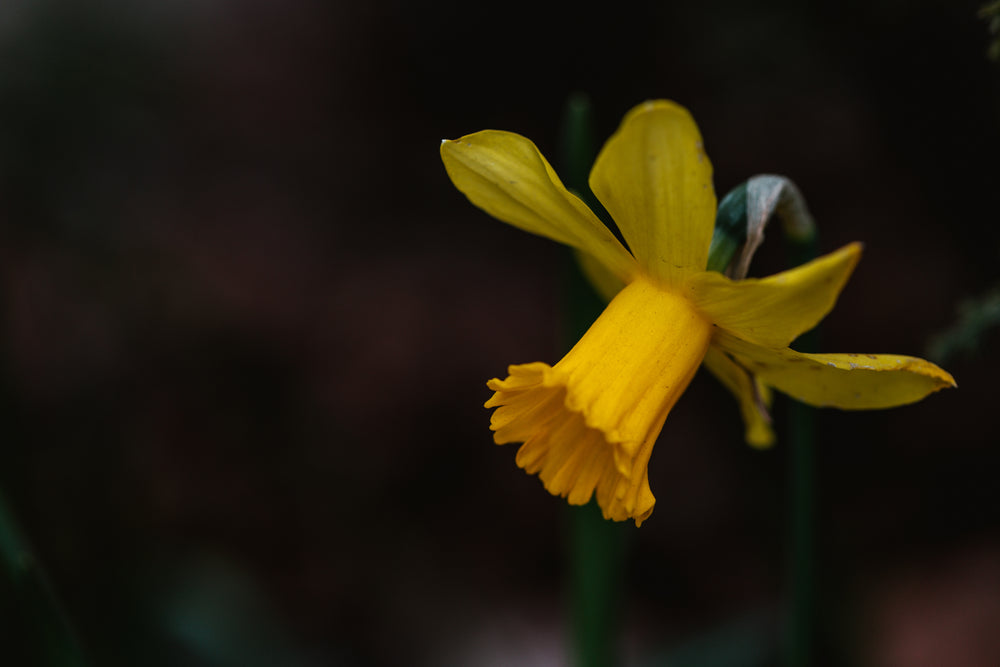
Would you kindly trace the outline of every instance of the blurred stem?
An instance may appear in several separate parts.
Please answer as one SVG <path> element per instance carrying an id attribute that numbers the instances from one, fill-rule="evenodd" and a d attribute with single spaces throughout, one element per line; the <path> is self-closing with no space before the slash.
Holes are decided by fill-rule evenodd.
<path id="1" fill-rule="evenodd" d="M 617 639 L 620 628 L 620 589 L 624 550 L 623 530 L 628 527 L 604 519 L 595 501 L 581 507 L 569 507 L 572 552 L 570 561 L 571 575 L 571 599 L 572 664 L 578 667 L 608 667 L 617 663 L 618 645 Z"/>
<path id="2" fill-rule="evenodd" d="M 617 663 L 620 597 L 627 526 L 604 519 L 595 500 L 582 507 L 569 507 L 570 559 L 570 628 L 572 647 L 572 664 L 578 667 L 609 667 Z M 567 187 L 578 195 L 599 214 L 603 213 L 589 189 L 586 178 L 596 155 L 591 104 L 586 96 L 577 93 L 568 100 L 562 126 L 562 169 Z M 575 343 L 602 311 L 603 305 L 582 274 L 571 252 L 566 254 L 565 315 L 565 344 L 566 350 Z"/>
<path id="3" fill-rule="evenodd" d="M 788 413 L 789 469 L 791 483 L 787 541 L 791 566 L 789 577 L 790 603 L 785 648 L 785 663 L 787 667 L 811 667 L 813 664 L 817 609 L 816 602 L 816 584 L 815 522 L 816 516 L 815 409 L 799 401 L 789 401 Z M 818 242 L 814 232 L 803 239 L 788 238 L 790 266 L 799 266 L 817 257 Z M 803 352 L 814 352 L 819 348 L 819 330 L 815 329 L 800 337 L 793 346 Z"/>
<path id="4" fill-rule="evenodd" d="M 793 400 L 788 405 L 789 497 L 786 546 L 790 563 L 788 587 L 789 595 L 784 651 L 786 667 L 812 667 L 816 624 L 815 518 L 816 490 L 814 408 Z M 761 236 L 764 227 L 773 216 L 780 217 L 788 249 L 789 264 L 794 267 L 807 263 L 817 256 L 818 245 L 815 224 L 798 189 L 786 177 L 758 175 L 739 185 L 726 195 L 719 204 L 708 263 L 708 270 L 726 271 L 742 244 L 752 245 L 747 254 L 742 255 L 736 275 L 743 275 Z M 818 349 L 818 328 L 799 337 L 794 346 L 798 351 L 813 352 Z M 756 243 L 751 244 L 749 237 L 757 235 Z"/>
<path id="5" fill-rule="evenodd" d="M 630 526 L 604 519 L 595 499 L 583 507 L 567 506 L 569 516 L 570 624 L 572 665 L 579 667 L 608 667 L 617 664 L 621 598 L 620 593 L 624 569 L 626 533 Z M 603 305 L 583 276 L 571 252 L 564 255 L 567 266 L 564 291 L 565 305 L 565 345 L 567 349 L 581 336 L 600 313 Z"/>

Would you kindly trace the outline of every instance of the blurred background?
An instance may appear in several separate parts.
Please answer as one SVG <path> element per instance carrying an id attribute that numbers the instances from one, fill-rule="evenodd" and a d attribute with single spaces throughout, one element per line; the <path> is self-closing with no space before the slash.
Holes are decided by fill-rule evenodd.
<path id="1" fill-rule="evenodd" d="M 1000 136 L 1000 68 L 986 57 L 991 38 L 977 2 L 853 0 L 815 9 L 793 0 L 614 3 L 592 12 L 520 2 L 496 4 L 229 0 L 3 0 L 0 20 L 0 489 L 93 665 L 565 665 L 567 509 L 514 465 L 515 448 L 492 445 L 484 384 L 512 363 L 559 359 L 564 254 L 555 245 L 508 228 L 475 209 L 450 184 L 438 159 L 438 142 L 489 127 L 520 132 L 556 160 L 561 116 L 572 93 L 589 94 L 602 141 L 638 101 L 665 96 L 688 106 L 702 129 L 720 195 L 755 173 L 783 173 L 799 184 L 820 226 L 823 252 L 860 239 L 866 254 L 823 331 L 823 350 L 938 355 L 960 385 L 914 406 L 881 412 L 819 414 L 820 664 L 914 667 L 1000 665 L 1000 473 L 993 374 L 1000 371 L 996 319 L 1000 247 L 997 207 Z M 744 446 L 736 403 L 711 377 L 699 375 L 670 417 L 650 465 L 657 509 L 640 530 L 629 529 L 621 611 L 626 665 L 682 664 L 684 652 L 708 644 L 737 652 L 702 664 L 770 665 L 766 647 L 785 592 L 786 447 L 759 452 Z M 0 597 L 7 644 L 28 665 L 23 613 Z M 750 271 L 758 276 L 785 268 L 776 229 Z M 966 313 L 961 335 L 930 348 Z"/>

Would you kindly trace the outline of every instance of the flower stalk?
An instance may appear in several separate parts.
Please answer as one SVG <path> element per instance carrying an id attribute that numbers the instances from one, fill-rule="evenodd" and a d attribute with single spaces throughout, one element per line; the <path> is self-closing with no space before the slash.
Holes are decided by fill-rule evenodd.
<path id="1" fill-rule="evenodd" d="M 816 512 L 815 409 L 804 403 L 790 400 L 787 407 L 787 424 L 789 484 L 786 547 L 790 565 L 787 578 L 788 600 L 786 630 L 782 647 L 785 667 L 807 667 L 813 664 L 817 607 L 816 596 L 815 516 Z M 709 257 L 708 269 L 744 277 L 753 255 L 763 238 L 763 231 L 772 218 L 778 217 L 782 224 L 790 267 L 813 261 L 818 255 L 818 242 L 815 223 L 800 192 L 790 180 L 779 176 L 762 175 L 753 177 L 730 191 L 720 202 Z M 798 336 L 794 344 L 798 351 L 810 353 L 819 349 L 819 327 Z"/>
<path id="2" fill-rule="evenodd" d="M 581 507 L 568 506 L 570 589 L 569 601 L 570 607 L 571 663 L 577 667 L 608 667 L 617 663 L 622 575 L 624 568 L 626 534 L 623 524 L 604 520 L 599 506 L 593 501 Z M 562 162 L 567 174 L 567 186 L 597 211 L 596 201 L 587 184 L 587 176 L 597 151 L 593 127 L 592 105 L 586 95 L 577 94 L 568 99 L 562 125 Z M 566 253 L 564 296 L 564 349 L 571 348 L 603 310 L 604 304 L 588 283 L 572 254 Z"/>
<path id="3" fill-rule="evenodd" d="M 810 667 L 813 663 L 817 614 L 816 539 L 816 416 L 814 407 L 798 401 L 789 401 L 787 407 L 787 423 L 790 475 L 789 519 L 787 544 L 790 551 L 788 628 L 785 637 L 785 663 L 787 667 Z M 817 235 L 813 233 L 803 237 L 787 236 L 789 258 L 793 266 L 817 257 Z M 810 353 L 819 349 L 819 328 L 801 335 L 795 344 L 799 351 Z"/>

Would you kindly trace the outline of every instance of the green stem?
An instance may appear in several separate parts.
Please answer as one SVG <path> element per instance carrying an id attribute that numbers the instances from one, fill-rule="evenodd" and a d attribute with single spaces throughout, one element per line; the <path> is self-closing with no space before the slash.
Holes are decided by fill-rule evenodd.
<path id="1" fill-rule="evenodd" d="M 595 500 L 583 507 L 569 507 L 570 577 L 570 605 L 571 663 L 577 667 L 609 667 L 618 663 L 619 608 L 627 526 L 605 520 Z M 585 95 L 576 94 L 568 100 L 562 126 L 562 164 L 566 185 L 601 215 L 604 209 L 597 205 L 587 183 L 589 168 L 596 156 L 591 105 Z M 565 348 L 572 346 L 600 314 L 604 306 L 582 274 L 572 254 L 568 252 L 565 291 Z"/>
<path id="2" fill-rule="evenodd" d="M 790 488 L 790 507 L 788 523 L 791 568 L 789 575 L 790 604 L 785 647 L 786 667 L 809 667 L 814 664 L 816 621 L 816 568 L 815 535 L 816 506 L 815 409 L 797 401 L 790 401 L 788 407 L 788 425 Z M 797 266 L 818 256 L 816 236 L 812 234 L 807 239 L 789 240 L 790 265 Z M 799 338 L 795 345 L 796 349 L 805 352 L 815 352 L 818 348 L 819 331 L 815 329 Z"/>
<path id="3" fill-rule="evenodd" d="M 815 425 L 814 409 L 807 405 L 793 401 L 788 404 L 789 504 L 787 545 L 789 561 L 789 604 L 784 649 L 786 667 L 810 667 L 813 663 L 816 622 L 815 519 L 816 492 Z M 773 216 L 780 218 L 788 247 L 789 265 L 798 266 L 816 258 L 818 247 L 815 224 L 798 189 L 787 178 L 770 175 L 758 175 L 734 188 L 719 204 L 707 268 L 724 272 L 735 259 L 736 252 L 746 244 L 736 270 L 738 279 L 744 273 L 765 226 Z M 798 338 L 794 348 L 804 352 L 812 352 L 818 349 L 818 330 L 814 330 Z"/>
<path id="4" fill-rule="evenodd" d="M 595 500 L 584 506 L 567 508 L 569 535 L 571 665 L 578 667 L 610 667 L 618 662 L 618 638 L 621 599 L 620 592 L 623 577 L 628 525 L 605 520 Z M 565 316 L 566 347 L 571 346 L 600 314 L 603 304 L 590 287 L 570 252 L 565 255 L 567 266 L 564 293 L 566 307 Z"/>
<path id="5" fill-rule="evenodd" d="M 595 501 L 584 507 L 569 507 L 572 551 L 571 556 L 571 600 L 572 664 L 578 667 L 608 667 L 618 662 L 617 638 L 620 628 L 620 593 L 624 555 L 623 525 L 605 520 Z"/>
<path id="6" fill-rule="evenodd" d="M 791 553 L 790 592 L 791 596 L 786 643 L 786 664 L 790 667 L 806 667 L 812 664 L 815 620 L 815 561 L 814 550 L 815 478 L 814 429 L 812 408 L 796 401 L 789 405 L 788 430 L 790 452 L 789 461 L 791 476 L 791 501 L 789 523 L 789 538 Z"/>

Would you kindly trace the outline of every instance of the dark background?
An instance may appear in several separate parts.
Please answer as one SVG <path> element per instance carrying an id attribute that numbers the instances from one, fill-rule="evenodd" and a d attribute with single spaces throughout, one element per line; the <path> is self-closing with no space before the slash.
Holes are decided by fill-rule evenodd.
<path id="1" fill-rule="evenodd" d="M 520 131 L 556 160 L 560 117 L 572 92 L 590 94 L 602 140 L 631 106 L 664 96 L 687 106 L 701 125 L 720 195 L 754 173 L 782 173 L 797 181 L 820 225 L 823 252 L 860 239 L 866 255 L 823 330 L 824 350 L 926 355 L 933 336 L 954 324 L 962 300 L 987 294 L 1000 282 L 997 167 L 1000 144 L 1000 69 L 986 58 L 990 35 L 974 1 L 852 1 L 817 10 L 795 1 L 607 3 L 596 11 L 531 3 L 248 1 L 53 2 L 4 0 L 0 12 L 0 485 L 94 665 L 564 665 L 567 509 L 513 464 L 515 449 L 491 444 L 484 382 L 514 363 L 559 359 L 560 285 L 565 257 L 555 245 L 506 227 L 472 207 L 448 182 L 438 156 L 438 141 L 486 128 Z M 990 330 L 971 348 L 945 361 L 960 387 L 890 412 L 820 414 L 821 663 L 913 667 L 1000 665 L 1000 492 L 994 392 L 998 335 Z M 744 627 L 772 626 L 784 591 L 785 445 L 761 453 L 745 447 L 735 403 L 710 377 L 699 375 L 670 418 L 650 465 L 657 510 L 640 530 L 630 529 L 622 618 L 629 665 L 699 641 L 739 643 Z M 784 268 L 776 229 L 751 272 L 761 274 Z"/>

